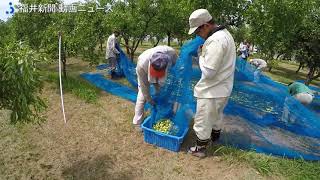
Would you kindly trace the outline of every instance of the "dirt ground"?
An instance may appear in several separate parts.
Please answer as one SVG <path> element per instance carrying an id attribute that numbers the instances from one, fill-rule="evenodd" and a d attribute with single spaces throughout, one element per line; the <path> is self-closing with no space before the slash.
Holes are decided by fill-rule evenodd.
<path id="1" fill-rule="evenodd" d="M 48 108 L 46 113 L 47 119 L 41 126 L 32 124 L 21 127 L 16 127 L 8 123 L 8 113 L 1 111 L 0 130 L 1 139 L 0 144 L 1 153 L 0 158 L 0 179 L 214 179 L 262 179 L 255 170 L 244 165 L 224 162 L 221 157 L 213 156 L 200 160 L 185 153 L 185 149 L 190 144 L 190 140 L 184 143 L 181 151 L 177 153 L 155 147 L 144 142 L 142 133 L 136 132 L 131 126 L 131 119 L 133 115 L 134 104 L 106 93 L 102 94 L 96 104 L 88 104 L 71 94 L 65 94 L 65 104 L 67 116 L 67 124 L 63 123 L 58 92 L 52 85 L 47 84 L 42 95 L 48 103 Z"/>
<path id="2" fill-rule="evenodd" d="M 32 124 L 21 126 L 9 125 L 9 112 L 0 110 L 0 180 L 5 179 L 102 179 L 110 180 L 117 179 L 168 179 L 172 180 L 177 179 L 266 179 L 255 170 L 242 163 L 232 164 L 226 161 L 221 157 L 212 155 L 201 160 L 186 153 L 186 148 L 192 144 L 194 135 L 190 132 L 182 145 L 181 152 L 176 153 L 150 145 L 144 142 L 142 133 L 135 131 L 131 124 L 134 113 L 134 104 L 122 99 L 103 92 L 99 95 L 98 102 L 94 104 L 87 103 L 70 93 L 65 93 L 65 105 L 67 124 L 64 123 L 61 111 L 59 91 L 54 84 L 45 84 L 42 95 L 47 104 L 48 108 L 44 114 L 48 120 L 40 125 Z M 87 63 L 79 63 L 71 59 L 68 66 L 69 71 L 78 73 L 89 70 Z"/>

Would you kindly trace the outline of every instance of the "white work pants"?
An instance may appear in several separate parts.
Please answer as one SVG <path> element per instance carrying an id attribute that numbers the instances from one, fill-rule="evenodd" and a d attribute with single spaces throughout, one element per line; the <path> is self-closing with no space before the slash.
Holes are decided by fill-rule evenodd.
<path id="1" fill-rule="evenodd" d="M 223 127 L 221 127 L 223 116 L 223 110 L 225 107 L 228 99 L 229 98 L 226 97 L 222 98 L 198 98 L 197 101 L 197 109 L 194 121 L 194 125 L 193 128 L 197 136 L 200 140 L 205 140 L 210 139 L 211 135 L 212 129 L 217 130 L 219 130 Z"/>

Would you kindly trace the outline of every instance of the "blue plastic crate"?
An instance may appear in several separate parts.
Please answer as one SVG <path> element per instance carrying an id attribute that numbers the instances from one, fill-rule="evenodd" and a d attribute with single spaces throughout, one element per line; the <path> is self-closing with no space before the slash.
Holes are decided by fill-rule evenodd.
<path id="1" fill-rule="evenodd" d="M 154 123 L 151 117 L 147 117 L 142 125 L 142 127 L 144 134 L 144 141 L 150 144 L 156 145 L 156 146 L 160 147 L 176 152 L 178 152 L 183 141 L 188 131 L 188 126 L 179 127 L 179 131 L 176 136 L 171 135 L 162 133 L 154 130 L 153 131 L 152 126 Z"/>

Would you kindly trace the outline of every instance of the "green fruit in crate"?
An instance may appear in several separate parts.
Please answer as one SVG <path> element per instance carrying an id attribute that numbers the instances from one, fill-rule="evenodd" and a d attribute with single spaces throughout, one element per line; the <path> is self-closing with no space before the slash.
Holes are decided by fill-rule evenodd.
<path id="1" fill-rule="evenodd" d="M 153 129 L 160 132 L 167 134 L 169 134 L 170 131 L 173 123 L 172 124 L 171 120 L 167 119 L 163 119 L 159 120 L 156 124 L 153 125 Z"/>

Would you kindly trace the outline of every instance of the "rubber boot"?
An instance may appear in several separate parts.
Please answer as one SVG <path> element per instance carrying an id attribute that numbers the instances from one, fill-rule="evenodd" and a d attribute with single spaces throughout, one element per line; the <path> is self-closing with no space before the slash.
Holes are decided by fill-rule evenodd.
<path id="1" fill-rule="evenodd" d="M 216 130 L 212 129 L 211 136 L 212 143 L 214 144 L 219 140 L 221 132 L 221 130 Z"/>
<path id="2" fill-rule="evenodd" d="M 188 153 L 192 155 L 197 157 L 202 158 L 206 157 L 206 152 L 207 146 L 210 140 L 210 139 L 205 140 L 201 140 L 197 138 L 196 143 L 196 145 L 192 147 L 189 148 Z"/>

